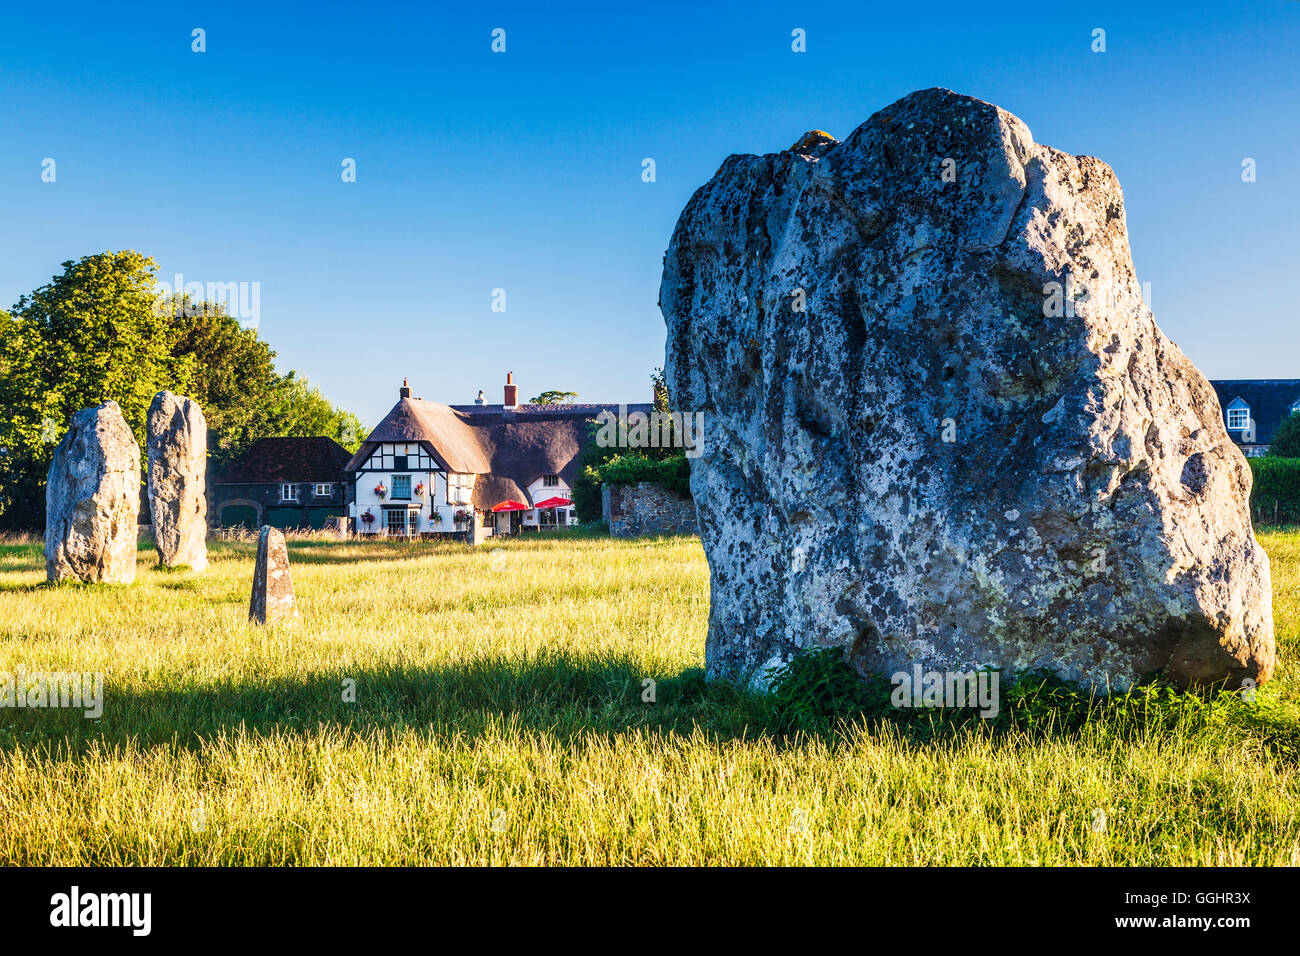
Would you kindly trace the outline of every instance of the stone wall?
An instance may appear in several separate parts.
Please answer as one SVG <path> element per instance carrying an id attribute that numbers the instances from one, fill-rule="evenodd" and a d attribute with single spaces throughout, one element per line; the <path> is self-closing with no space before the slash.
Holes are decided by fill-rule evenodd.
<path id="1" fill-rule="evenodd" d="M 602 518 L 608 525 L 612 536 L 623 537 L 674 533 L 697 534 L 699 529 L 693 499 L 682 499 L 659 483 L 640 482 L 626 485 L 602 484 Z"/>

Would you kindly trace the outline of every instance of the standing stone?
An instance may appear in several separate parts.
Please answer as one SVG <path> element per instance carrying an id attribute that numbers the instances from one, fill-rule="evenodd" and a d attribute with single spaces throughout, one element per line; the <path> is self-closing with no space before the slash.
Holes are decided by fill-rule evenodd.
<path id="1" fill-rule="evenodd" d="M 285 539 L 281 530 L 264 525 L 260 530 L 249 614 L 250 621 L 259 624 L 270 624 L 295 621 L 298 617 Z"/>
<path id="2" fill-rule="evenodd" d="M 683 211 L 667 252 L 660 301 L 668 328 L 667 379 L 675 409 L 705 414 L 704 446 L 690 476 L 713 583 L 706 661 L 708 673 L 766 684 L 772 668 L 809 647 L 838 647 L 861 674 L 1001 667 L 1007 675 L 1038 668 L 1094 686 L 1121 688 L 1154 673 L 1186 685 L 1271 677 L 1275 654 L 1268 559 L 1254 539 L 1249 512 L 1251 472 L 1229 436 L 1214 392 L 1199 371 L 1156 326 L 1132 267 L 1121 188 L 1107 164 L 1036 144 L 1024 122 L 989 103 L 939 89 L 915 92 L 873 116 L 843 142 L 812 132 L 782 154 L 730 156 Z"/>
<path id="3" fill-rule="evenodd" d="M 69 430 L 55 450 L 47 480 L 45 549 L 48 581 L 54 582 L 72 579 L 90 582 L 128 584 L 134 581 L 136 569 L 137 529 L 140 501 L 140 449 L 117 404 L 110 401 L 98 407 L 81 410 L 72 416 Z"/>
<path id="4" fill-rule="evenodd" d="M 156 395 L 149 410 L 147 425 L 148 486 L 153 522 L 153 534 L 162 565 L 169 567 L 187 566 L 196 572 L 206 570 L 208 563 L 206 549 L 207 515 L 206 492 L 206 422 L 200 406 L 192 400 L 163 390 Z"/>

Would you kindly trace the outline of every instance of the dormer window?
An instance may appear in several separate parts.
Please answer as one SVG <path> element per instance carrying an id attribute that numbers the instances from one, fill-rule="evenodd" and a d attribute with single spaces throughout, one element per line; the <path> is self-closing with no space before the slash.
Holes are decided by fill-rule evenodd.
<path id="1" fill-rule="evenodd" d="M 1230 407 L 1227 411 L 1227 426 L 1229 430 L 1244 430 L 1248 428 L 1250 417 L 1250 410 L 1248 406 L 1243 405 L 1236 407 Z"/>
<path id="2" fill-rule="evenodd" d="M 545 475 L 543 478 L 543 487 L 557 487 L 559 484 L 559 475 Z"/>

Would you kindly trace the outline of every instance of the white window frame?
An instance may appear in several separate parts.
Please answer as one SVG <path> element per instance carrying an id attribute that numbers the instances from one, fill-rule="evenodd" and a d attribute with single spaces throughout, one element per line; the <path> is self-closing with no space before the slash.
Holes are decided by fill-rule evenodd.
<path id="1" fill-rule="evenodd" d="M 409 509 L 390 508 L 383 509 L 385 534 L 391 536 L 397 534 L 392 527 L 393 523 L 392 519 L 394 515 L 400 515 L 402 529 L 399 536 L 412 536 L 416 530 L 416 513 Z"/>
<path id="2" fill-rule="evenodd" d="M 560 482 L 559 475 L 543 475 L 543 487 L 558 487 Z"/>
<path id="3" fill-rule="evenodd" d="M 280 500 L 283 502 L 299 502 L 299 490 L 296 483 L 281 483 Z"/>
<path id="4" fill-rule="evenodd" d="M 1236 431 L 1245 430 L 1249 427 L 1250 417 L 1250 410 L 1248 406 L 1242 406 L 1227 409 L 1227 429 Z"/>
<path id="5" fill-rule="evenodd" d="M 470 489 L 470 475 L 458 473 L 447 473 L 445 477 L 446 501 L 448 505 L 466 505 L 471 504 Z"/>
<path id="6" fill-rule="evenodd" d="M 333 496 L 333 483 L 315 483 L 314 488 L 314 496 L 318 498 Z"/>

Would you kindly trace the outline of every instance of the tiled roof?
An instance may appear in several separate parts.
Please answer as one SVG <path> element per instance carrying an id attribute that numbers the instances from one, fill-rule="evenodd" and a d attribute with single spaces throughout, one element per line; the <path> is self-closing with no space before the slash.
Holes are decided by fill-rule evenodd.
<path id="1" fill-rule="evenodd" d="M 350 456 L 349 451 L 328 437 L 276 437 L 261 439 L 234 461 L 216 471 L 211 479 L 213 483 L 324 482 L 341 482 L 346 480 L 345 466 Z"/>
<path id="2" fill-rule="evenodd" d="M 1287 416 L 1292 405 L 1300 399 L 1300 379 L 1283 380 L 1223 380 L 1210 382 L 1216 393 L 1225 417 L 1228 406 L 1239 397 L 1249 406 L 1252 419 L 1256 425 L 1255 444 L 1270 444 L 1283 418 Z M 1235 442 L 1241 443 L 1242 431 L 1229 431 L 1230 435 Z"/>

